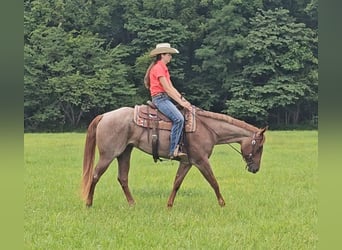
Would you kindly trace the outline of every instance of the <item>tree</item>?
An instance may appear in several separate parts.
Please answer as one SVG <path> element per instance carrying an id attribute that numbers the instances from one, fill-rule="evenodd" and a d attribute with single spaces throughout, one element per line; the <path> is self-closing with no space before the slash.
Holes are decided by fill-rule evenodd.
<path id="1" fill-rule="evenodd" d="M 205 108 L 220 112 L 224 109 L 225 102 L 230 96 L 230 88 L 231 80 L 235 74 L 238 74 L 241 68 L 241 57 L 244 55 L 245 43 L 244 37 L 248 32 L 250 25 L 248 21 L 250 17 L 254 16 L 256 10 L 262 6 L 262 1 L 247 1 L 231 0 L 228 4 L 218 1 L 211 10 L 211 18 L 206 26 L 204 31 L 205 35 L 203 42 L 200 48 L 196 49 L 196 56 L 200 61 L 199 65 L 194 65 L 193 69 L 198 72 L 198 77 L 194 78 L 193 84 L 191 86 L 194 92 L 194 95 L 198 96 L 197 101 Z"/>
<path id="2" fill-rule="evenodd" d="M 26 112 L 26 126 L 31 127 L 38 123 L 42 125 L 46 125 L 43 121 L 54 122 L 61 126 L 67 123 L 69 127 L 74 128 L 78 126 L 82 116 L 86 113 L 94 110 L 103 112 L 107 108 L 116 108 L 126 104 L 133 103 L 133 98 L 136 89 L 126 79 L 128 70 L 127 66 L 121 63 L 122 58 L 126 56 L 125 48 L 118 46 L 112 49 L 105 48 L 104 41 L 88 32 L 80 32 L 76 31 L 66 32 L 60 27 L 44 27 L 34 31 L 28 39 L 29 43 L 25 45 L 25 87 Z M 29 110 L 35 110 L 32 114 Z"/>
<path id="3" fill-rule="evenodd" d="M 144 102 L 150 97 L 143 84 L 143 76 L 151 60 L 147 53 L 159 42 L 169 42 L 181 51 L 169 66 L 174 84 L 193 104 L 214 112 L 228 112 L 233 115 L 251 122 L 263 122 L 267 121 L 271 124 L 298 123 L 310 119 L 317 111 L 317 0 L 278 0 L 274 1 L 256 0 L 249 1 L 233 0 L 164 0 L 160 1 L 144 0 L 111 1 L 101 0 L 24 0 L 24 7 L 24 114 L 25 130 L 60 130 L 85 126 L 97 114 L 122 106 L 130 106 Z"/>
<path id="4" fill-rule="evenodd" d="M 245 39 L 246 43 L 246 52 L 243 60 L 245 62 L 241 70 L 241 74 L 235 77 L 232 81 L 232 99 L 227 101 L 227 107 L 226 112 L 236 115 L 243 118 L 252 117 L 257 121 L 265 121 L 274 118 L 279 121 L 279 115 L 284 114 L 283 122 L 297 124 L 300 119 L 300 115 L 301 106 L 309 103 L 317 107 L 317 88 L 318 84 L 317 73 L 317 60 L 315 51 L 317 48 L 317 38 L 316 34 L 302 23 L 296 23 L 293 18 L 289 15 L 289 11 L 284 9 L 267 10 L 260 10 L 255 17 L 251 19 L 251 23 L 252 27 Z M 315 113 L 315 107 L 310 111 Z"/>

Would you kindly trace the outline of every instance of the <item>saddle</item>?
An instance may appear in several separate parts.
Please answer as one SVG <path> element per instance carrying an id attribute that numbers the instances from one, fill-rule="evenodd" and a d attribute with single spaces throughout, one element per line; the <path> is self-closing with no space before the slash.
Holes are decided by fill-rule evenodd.
<path id="1" fill-rule="evenodd" d="M 134 122 L 139 126 L 152 129 L 155 127 L 162 130 L 167 130 L 171 131 L 172 126 L 172 122 L 169 118 L 159 111 L 156 107 L 152 102 L 148 101 L 148 105 L 136 105 L 134 109 Z M 187 110 L 183 109 L 180 110 L 183 115 L 185 119 L 185 132 L 195 132 L 196 128 L 195 109 L 191 112 Z"/>
<path id="2" fill-rule="evenodd" d="M 164 130 L 171 131 L 172 125 L 172 121 L 166 116 L 158 110 L 154 104 L 150 101 L 147 101 L 148 105 L 136 105 L 134 109 L 134 123 L 139 126 L 149 129 L 148 132 L 149 134 L 152 129 L 152 153 L 154 161 L 161 160 L 158 153 L 159 139 L 159 129 Z M 195 107 L 191 112 L 184 109 L 180 110 L 184 117 L 185 121 L 184 132 L 193 132 L 196 130 Z M 184 137 L 183 135 L 181 141 L 183 141 Z M 150 134 L 147 138 L 150 139 Z"/>

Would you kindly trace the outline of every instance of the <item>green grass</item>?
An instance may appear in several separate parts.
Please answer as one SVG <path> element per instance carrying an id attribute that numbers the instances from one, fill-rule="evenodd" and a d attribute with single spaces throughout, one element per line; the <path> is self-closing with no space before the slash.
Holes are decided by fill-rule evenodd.
<path id="1" fill-rule="evenodd" d="M 244 249 L 316 249 L 318 244 L 317 213 L 318 194 L 317 187 L 318 179 L 317 156 L 317 131 L 268 131 L 260 172 L 254 175 L 244 170 L 245 164 L 239 155 L 227 145 L 216 146 L 211 161 L 213 169 L 227 204 L 223 209 L 218 205 L 214 192 L 195 167 L 191 169 L 179 191 L 172 209 L 167 209 L 166 205 L 178 163 L 169 161 L 155 164 L 152 157 L 137 150 L 133 151 L 130 176 L 130 187 L 137 204 L 130 208 L 116 179 L 117 164 L 113 162 L 98 184 L 95 192 L 93 208 L 86 209 L 79 194 L 82 166 L 83 150 L 85 135 L 80 133 L 50 134 L 24 134 L 25 162 L 24 239 L 25 249 Z"/>

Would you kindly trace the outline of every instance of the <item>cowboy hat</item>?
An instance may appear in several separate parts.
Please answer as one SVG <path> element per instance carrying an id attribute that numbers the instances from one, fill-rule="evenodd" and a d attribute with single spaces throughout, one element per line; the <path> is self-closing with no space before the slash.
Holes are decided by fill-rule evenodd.
<path id="1" fill-rule="evenodd" d="M 174 53 L 178 53 L 180 52 L 176 49 L 171 47 L 172 46 L 168 43 L 161 43 L 157 44 L 155 49 L 153 49 L 150 53 L 150 57 L 151 57 L 155 56 L 159 54 L 168 53 L 172 54 Z"/>

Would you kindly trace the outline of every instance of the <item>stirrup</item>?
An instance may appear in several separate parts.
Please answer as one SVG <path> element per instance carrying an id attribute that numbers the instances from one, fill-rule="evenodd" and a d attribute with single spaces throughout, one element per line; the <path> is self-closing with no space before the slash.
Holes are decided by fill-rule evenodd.
<path id="1" fill-rule="evenodd" d="M 169 155 L 170 160 L 178 159 L 182 160 L 183 159 L 187 159 L 187 154 L 180 152 L 177 154 Z"/>
<path id="2" fill-rule="evenodd" d="M 179 151 L 179 145 L 177 145 L 173 153 L 169 155 L 169 156 L 171 160 L 176 158 L 180 158 L 182 159 L 187 157 L 187 154 Z"/>

